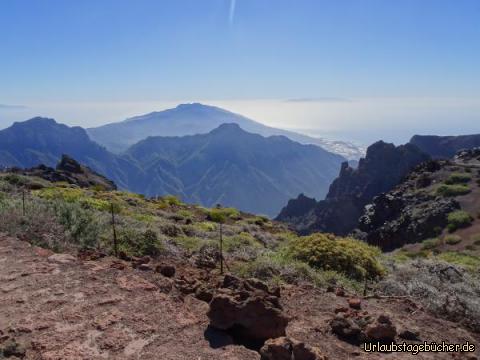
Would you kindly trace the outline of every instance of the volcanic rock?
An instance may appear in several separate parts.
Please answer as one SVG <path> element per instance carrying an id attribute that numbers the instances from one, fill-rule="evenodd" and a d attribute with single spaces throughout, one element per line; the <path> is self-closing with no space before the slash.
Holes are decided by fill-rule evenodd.
<path id="1" fill-rule="evenodd" d="M 266 341 L 264 346 L 260 349 L 261 360 L 327 360 L 328 358 L 322 354 L 319 349 L 309 346 L 303 343 L 287 337 L 279 337 L 281 338 L 271 339 Z"/>
<path id="2" fill-rule="evenodd" d="M 280 337 L 285 335 L 285 330 L 288 323 L 287 317 L 283 314 L 282 309 L 279 303 L 278 290 L 271 290 L 264 284 L 256 280 L 245 281 L 230 275 L 227 275 L 211 301 L 209 310 L 207 314 L 210 320 L 210 326 L 221 330 L 230 331 L 240 338 L 253 341 L 263 342 L 268 339 Z"/>

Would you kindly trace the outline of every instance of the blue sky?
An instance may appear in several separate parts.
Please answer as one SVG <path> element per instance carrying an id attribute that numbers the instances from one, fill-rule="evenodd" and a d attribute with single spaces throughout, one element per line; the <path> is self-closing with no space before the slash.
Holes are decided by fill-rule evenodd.
<path id="1" fill-rule="evenodd" d="M 136 112 L 157 110 L 171 103 L 199 100 L 224 105 L 269 124 L 318 132 L 351 132 L 369 125 L 381 136 L 393 124 L 401 128 L 401 123 L 421 125 L 417 130 L 460 133 L 475 131 L 480 113 L 480 2 L 476 0 L 329 0 L 80 0 L 0 0 L 0 105 L 1 126 L 28 114 L 25 110 L 4 105 L 21 105 L 47 116 L 61 116 L 60 121 L 89 125 L 108 121 L 119 120 Z M 288 114 L 295 118 L 286 118 L 284 109 L 287 99 L 310 100 L 290 102 Z M 351 106 L 360 103 L 374 106 Z"/>

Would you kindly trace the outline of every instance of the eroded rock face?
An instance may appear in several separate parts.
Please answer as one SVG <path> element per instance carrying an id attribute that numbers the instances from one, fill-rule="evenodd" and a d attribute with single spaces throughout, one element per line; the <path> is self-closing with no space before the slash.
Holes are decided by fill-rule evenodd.
<path id="1" fill-rule="evenodd" d="M 361 159 L 357 168 L 353 169 L 346 162 L 342 164 L 340 174 L 333 182 L 325 199 L 312 206 L 312 199 L 306 199 L 302 197 L 290 201 L 277 218 L 277 220 L 288 222 L 295 226 L 297 231 L 303 234 L 311 233 L 316 231 L 329 232 L 339 235 L 347 235 L 357 227 L 359 217 L 362 215 L 364 206 L 372 201 L 373 197 L 390 190 L 395 186 L 416 166 L 425 161 L 429 160 L 429 156 L 419 150 L 416 146 L 409 144 L 396 147 L 392 144 L 380 141 L 368 147 L 366 157 Z"/>
<path id="2" fill-rule="evenodd" d="M 447 224 L 447 215 L 460 207 L 456 200 L 449 198 L 441 198 L 428 194 L 408 193 L 403 186 L 393 191 L 377 196 L 371 205 L 366 206 L 364 214 L 359 221 L 359 229 L 365 234 L 364 239 L 369 243 L 378 246 L 386 251 L 400 247 L 408 243 L 415 243 L 438 235 L 437 231 L 444 228 Z"/>
<path id="3" fill-rule="evenodd" d="M 328 358 L 324 355 L 323 355 L 319 349 L 312 347 L 303 343 L 287 337 L 282 337 L 266 341 L 264 346 L 260 349 L 261 360 L 327 360 Z"/>
<path id="4" fill-rule="evenodd" d="M 288 321 L 287 317 L 283 313 L 279 301 L 279 290 L 271 290 L 263 283 L 257 280 L 243 280 L 227 274 L 224 279 L 222 284 L 213 297 L 210 303 L 210 308 L 207 314 L 210 320 L 210 326 L 218 329 L 232 332 L 234 335 L 247 341 L 263 342 L 269 339 L 284 336 Z"/>

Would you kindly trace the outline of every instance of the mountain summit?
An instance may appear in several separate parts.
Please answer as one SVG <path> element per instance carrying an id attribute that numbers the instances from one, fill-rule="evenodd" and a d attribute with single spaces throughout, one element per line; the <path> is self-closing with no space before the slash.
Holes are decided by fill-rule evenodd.
<path id="1" fill-rule="evenodd" d="M 123 152 L 130 146 L 150 136 L 181 136 L 207 133 L 225 123 L 237 123 L 243 130 L 265 136 L 278 135 L 283 135 L 294 141 L 304 144 L 314 144 L 334 153 L 341 155 L 348 159 L 358 159 L 364 154 L 362 149 L 350 143 L 338 141 L 330 141 L 312 137 L 285 130 L 269 127 L 243 116 L 217 107 L 195 103 L 181 104 L 174 108 L 158 112 L 154 112 L 147 114 L 130 118 L 120 122 L 105 125 L 87 130 L 92 139 L 105 146 L 111 151 L 117 153 Z"/>

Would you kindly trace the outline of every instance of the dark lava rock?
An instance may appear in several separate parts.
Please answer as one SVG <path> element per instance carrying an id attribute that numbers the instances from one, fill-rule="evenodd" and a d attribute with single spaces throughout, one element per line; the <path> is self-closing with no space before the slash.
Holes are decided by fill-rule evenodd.
<path id="1" fill-rule="evenodd" d="M 161 274 L 166 277 L 170 278 L 175 276 L 176 270 L 174 266 L 170 265 L 158 265 L 155 270 L 157 272 Z"/>

